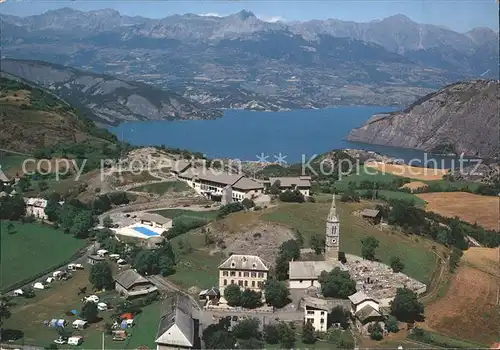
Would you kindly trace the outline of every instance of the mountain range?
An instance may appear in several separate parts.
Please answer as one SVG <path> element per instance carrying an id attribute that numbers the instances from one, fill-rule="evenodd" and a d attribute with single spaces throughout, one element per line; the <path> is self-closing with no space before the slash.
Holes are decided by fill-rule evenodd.
<path id="1" fill-rule="evenodd" d="M 203 16 L 191 14 L 170 16 L 162 19 L 125 16 L 114 10 L 109 9 L 86 12 L 63 8 L 38 15 L 22 17 L 2 15 L 2 54 L 4 58 L 37 59 L 92 71 L 96 73 L 114 75 L 122 79 L 144 82 L 163 89 L 170 89 L 188 99 L 212 108 L 240 108 L 262 110 L 278 110 L 294 108 L 319 108 L 334 105 L 367 104 L 382 105 L 404 105 L 442 86 L 456 81 L 478 77 L 492 78 L 498 76 L 498 33 L 488 28 L 476 28 L 466 33 L 459 33 L 439 26 L 415 23 L 403 15 L 397 15 L 377 21 L 358 23 L 332 19 L 301 22 L 265 22 L 247 10 L 224 17 Z"/>

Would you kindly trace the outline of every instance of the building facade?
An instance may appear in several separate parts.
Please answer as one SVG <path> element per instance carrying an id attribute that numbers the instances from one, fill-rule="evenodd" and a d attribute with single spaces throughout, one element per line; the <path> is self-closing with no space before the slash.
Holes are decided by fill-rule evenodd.
<path id="1" fill-rule="evenodd" d="M 263 288 L 263 283 L 267 280 L 269 273 L 269 268 L 258 256 L 250 255 L 232 255 L 219 266 L 219 287 L 220 295 L 223 296 L 226 287 L 232 284 L 238 285 L 243 290 L 247 288 L 254 291 L 261 292 Z"/>
<path id="2" fill-rule="evenodd" d="M 378 322 L 383 320 L 383 317 L 380 311 L 380 302 L 377 300 L 367 295 L 363 291 L 359 291 L 349 297 L 351 304 L 350 310 L 352 315 L 358 323 L 362 325 L 366 324 L 370 322 Z"/>
<path id="3" fill-rule="evenodd" d="M 246 198 L 250 199 L 258 196 L 263 193 L 264 186 L 260 183 L 244 176 L 240 174 L 234 174 L 218 171 L 214 169 L 195 168 L 191 167 L 184 172 L 179 174 L 178 178 L 183 181 L 192 188 L 199 194 L 211 199 L 220 200 L 225 196 L 224 201 L 228 201 L 227 196 L 229 192 L 231 196 L 231 201 L 241 201 Z"/>
<path id="4" fill-rule="evenodd" d="M 337 299 L 324 299 L 307 296 L 305 296 L 302 302 L 304 310 L 304 322 L 312 324 L 315 330 L 319 332 L 327 332 L 328 327 L 331 323 L 330 315 L 332 311 L 335 307 L 341 307 L 347 311 L 349 308 L 349 301 L 345 300 Z"/>
<path id="5" fill-rule="evenodd" d="M 125 271 L 124 271 L 117 276 L 115 280 L 115 288 L 118 293 L 126 298 L 144 296 L 150 293 L 157 292 L 157 287 L 152 283 L 134 270 L 130 269 Z"/>

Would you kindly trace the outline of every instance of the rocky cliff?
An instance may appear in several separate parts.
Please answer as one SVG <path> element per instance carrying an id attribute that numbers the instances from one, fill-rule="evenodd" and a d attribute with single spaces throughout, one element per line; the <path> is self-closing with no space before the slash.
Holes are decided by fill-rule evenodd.
<path id="1" fill-rule="evenodd" d="M 477 80 L 468 82 L 460 82 L 447 86 L 416 101 L 404 110 L 390 113 L 373 115 L 363 126 L 352 130 L 346 140 L 398 147 L 411 148 L 440 153 L 463 153 L 468 156 L 478 156 L 484 158 L 498 158 L 499 152 L 499 82 L 495 80 Z"/>

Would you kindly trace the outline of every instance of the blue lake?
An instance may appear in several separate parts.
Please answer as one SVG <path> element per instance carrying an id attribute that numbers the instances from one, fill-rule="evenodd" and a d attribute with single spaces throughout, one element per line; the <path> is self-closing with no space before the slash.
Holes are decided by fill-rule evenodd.
<path id="1" fill-rule="evenodd" d="M 321 154 L 333 149 L 346 148 L 354 148 L 370 150 L 402 159 L 407 161 L 414 158 L 423 159 L 423 152 L 414 150 L 349 142 L 344 139 L 352 128 L 360 126 L 375 113 L 394 111 L 393 107 L 376 107 L 360 106 L 358 107 L 343 107 L 315 110 L 297 110 L 282 112 L 260 112 L 236 110 L 226 110 L 223 117 L 213 120 L 165 121 L 128 122 L 109 129 L 120 139 L 138 146 L 164 145 L 168 147 L 180 148 L 203 153 L 210 158 L 235 158 L 243 160 L 257 160 L 262 154 L 269 161 L 275 161 L 280 153 L 288 163 L 300 162 L 303 158 L 308 159 L 316 154 Z"/>

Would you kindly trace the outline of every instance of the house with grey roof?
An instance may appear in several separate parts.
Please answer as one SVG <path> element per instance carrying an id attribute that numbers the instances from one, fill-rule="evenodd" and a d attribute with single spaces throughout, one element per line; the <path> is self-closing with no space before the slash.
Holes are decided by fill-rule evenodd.
<path id="1" fill-rule="evenodd" d="M 370 322 L 375 322 L 382 321 L 384 318 L 380 310 L 380 302 L 374 298 L 370 297 L 363 291 L 359 291 L 354 294 L 348 297 L 351 303 L 351 313 L 358 323 L 364 325 Z"/>
<path id="2" fill-rule="evenodd" d="M 318 280 L 320 275 L 324 271 L 329 272 L 338 267 L 345 271 L 345 269 L 339 261 L 289 261 L 289 289 L 304 289 L 312 287 L 320 288 L 321 286 Z"/>
<path id="3" fill-rule="evenodd" d="M 231 284 L 236 284 L 242 289 L 250 289 L 258 292 L 262 291 L 263 283 L 267 280 L 269 273 L 269 265 L 260 258 L 260 257 L 252 255 L 243 255 L 233 254 L 222 263 L 219 267 L 219 287 L 220 295 L 224 296 L 224 289 Z"/>
<path id="4" fill-rule="evenodd" d="M 1 182 L 5 185 L 11 184 L 10 183 L 11 181 L 1 169 L 1 165 L 0 168 L 0 182 Z"/>
<path id="5" fill-rule="evenodd" d="M 143 224 L 148 225 L 153 227 L 162 228 L 166 230 L 172 227 L 172 220 L 163 216 L 158 214 L 145 212 L 145 213 L 140 214 L 138 217 L 140 223 Z"/>
<path id="6" fill-rule="evenodd" d="M 134 270 L 133 269 L 129 269 L 122 272 L 116 276 L 115 281 L 115 288 L 118 293 L 123 296 L 127 298 L 132 297 L 144 296 L 153 292 L 157 292 L 157 288 L 154 284 Z"/>
<path id="7" fill-rule="evenodd" d="M 192 349 L 199 348 L 199 327 L 198 320 L 193 318 L 191 301 L 189 297 L 178 293 L 165 300 L 163 304 L 165 308 L 163 315 L 160 320 L 156 338 L 157 350 L 186 349 Z"/>
<path id="8" fill-rule="evenodd" d="M 349 300 L 337 299 L 328 299 L 306 296 L 301 300 L 301 304 L 304 310 L 304 322 L 312 324 L 315 330 L 322 332 L 326 332 L 330 323 L 331 323 L 329 317 L 332 312 L 333 308 L 339 307 L 347 311 L 350 309 L 350 304 Z"/>
<path id="9" fill-rule="evenodd" d="M 292 191 L 297 190 L 304 196 L 306 197 L 310 196 L 311 182 L 311 176 L 300 176 L 298 177 L 271 177 L 266 181 L 264 181 L 264 185 L 268 188 L 275 184 L 279 184 L 279 189 L 283 192 L 288 190 Z"/>
<path id="10" fill-rule="evenodd" d="M 251 198 L 262 194 L 264 187 L 261 183 L 246 177 L 241 174 L 234 174 L 211 168 L 195 168 L 191 167 L 184 172 L 179 174 L 178 178 L 184 181 L 198 193 L 208 198 L 216 200 L 222 200 L 222 197 L 230 193 L 232 201 L 241 201 L 246 198 Z M 228 202 L 228 198 L 224 198 L 224 202 Z M 231 190 L 227 191 L 229 187 Z"/>

